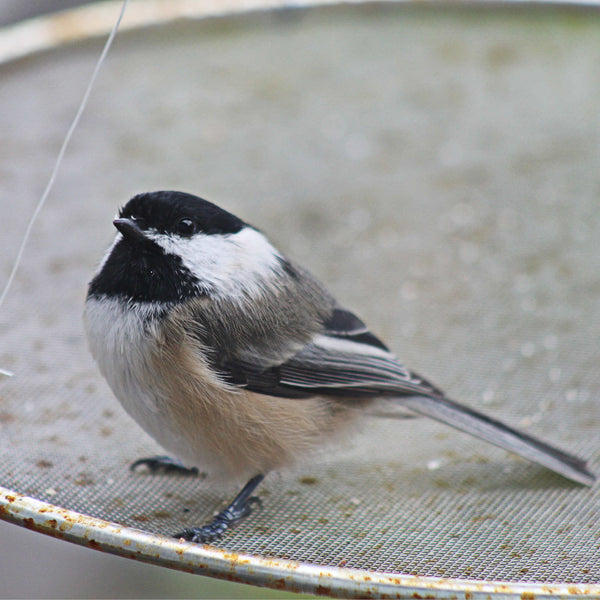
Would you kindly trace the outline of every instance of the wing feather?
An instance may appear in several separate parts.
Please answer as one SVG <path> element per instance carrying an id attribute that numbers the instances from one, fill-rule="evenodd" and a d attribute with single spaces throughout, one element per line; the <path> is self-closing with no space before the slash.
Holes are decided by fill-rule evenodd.
<path id="1" fill-rule="evenodd" d="M 220 352 L 217 346 L 213 363 L 225 380 L 248 390 L 270 395 L 294 398 L 304 398 L 320 394 L 353 397 L 400 396 L 408 394 L 434 394 L 439 393 L 434 387 L 402 366 L 395 357 L 379 339 L 369 331 L 364 323 L 351 312 L 338 307 L 333 309 L 330 316 L 309 342 L 299 346 L 295 340 L 290 340 L 290 346 L 295 343 L 297 347 L 294 352 L 282 352 L 278 359 L 272 353 L 260 352 L 261 346 L 256 345 L 250 353 L 248 347 L 237 349 L 230 344 Z"/>
<path id="2" fill-rule="evenodd" d="M 350 312 L 340 308 L 334 308 L 330 317 L 308 342 L 302 343 L 292 337 L 286 344 L 281 343 L 279 353 L 273 352 L 268 339 L 263 339 L 261 344 L 239 348 L 213 344 L 215 350 L 214 365 L 225 379 L 248 390 L 274 396 L 300 399 L 318 395 L 326 395 L 339 398 L 351 407 L 351 398 L 398 398 L 400 405 L 414 413 L 428 416 L 545 466 L 579 483 L 590 485 L 596 480 L 584 461 L 449 399 L 438 389 L 400 364 L 395 357 L 378 338 L 368 331 L 363 322 Z"/>
<path id="3" fill-rule="evenodd" d="M 298 353 L 279 367 L 281 385 L 306 388 L 317 388 L 319 393 L 329 392 L 347 393 L 351 396 L 353 390 L 360 389 L 362 393 L 370 391 L 373 396 L 381 394 L 431 393 L 435 390 L 402 366 L 393 355 L 376 347 L 372 349 L 356 342 L 336 340 L 332 346 L 327 336 L 320 335 Z"/>

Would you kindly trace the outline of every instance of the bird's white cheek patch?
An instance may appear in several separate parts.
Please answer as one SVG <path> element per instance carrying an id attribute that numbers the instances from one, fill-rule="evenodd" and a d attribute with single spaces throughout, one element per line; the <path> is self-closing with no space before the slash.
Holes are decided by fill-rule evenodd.
<path id="1" fill-rule="evenodd" d="M 204 284 L 218 294 L 233 296 L 258 293 L 263 283 L 273 277 L 281 269 L 278 253 L 261 233 L 251 228 L 245 228 L 234 234 L 215 234 L 211 235 L 197 234 L 190 238 L 157 234 L 151 236 L 166 252 L 180 257 L 184 266 Z"/>

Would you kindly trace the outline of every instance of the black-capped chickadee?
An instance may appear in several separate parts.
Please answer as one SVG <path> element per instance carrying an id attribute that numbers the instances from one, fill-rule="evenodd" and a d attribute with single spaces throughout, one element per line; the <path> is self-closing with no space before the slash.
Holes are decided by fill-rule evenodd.
<path id="1" fill-rule="evenodd" d="M 429 416 L 538 463 L 580 484 L 591 485 L 595 479 L 584 461 L 448 399 L 439 389 L 402 366 L 386 346 L 351 312 L 342 307 L 314 277 L 274 248 L 263 234 L 234 215 L 196 196 L 172 190 L 137 195 L 124 206 L 114 224 L 118 232 L 89 287 L 85 310 L 85 323 L 90 349 L 104 377 L 128 413 L 169 452 L 185 462 L 227 479 L 250 479 L 235 500 L 208 525 L 186 530 L 176 536 L 203 543 L 217 538 L 231 525 L 249 513 L 257 500 L 251 494 L 267 472 L 292 464 L 345 429 L 381 398 L 417 414 Z M 157 458 L 140 461 L 152 466 L 166 461 Z"/>

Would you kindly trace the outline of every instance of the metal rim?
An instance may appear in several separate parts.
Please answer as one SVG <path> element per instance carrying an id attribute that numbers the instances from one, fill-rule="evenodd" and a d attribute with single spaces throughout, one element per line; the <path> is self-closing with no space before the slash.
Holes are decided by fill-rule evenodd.
<path id="1" fill-rule="evenodd" d="M 133 30 L 152 25 L 163 24 L 179 19 L 192 18 L 197 19 L 238 14 L 256 11 L 349 4 L 384 3 L 409 4 L 480 5 L 494 6 L 511 5 L 548 5 L 582 7 L 600 7 L 600 0 L 370 0 L 132 0 L 120 27 L 121 31 Z M 28 56 L 34 53 L 58 47 L 64 44 L 107 34 L 112 28 L 121 5 L 121 0 L 109 0 L 24 21 L 0 29 L 0 64 Z"/>
<path id="2" fill-rule="evenodd" d="M 477 600 L 497 596 L 530 599 L 538 597 L 570 598 L 583 596 L 600 597 L 600 585 L 522 583 L 425 577 L 318 565 L 232 552 L 210 546 L 184 542 L 92 517 L 26 496 L 0 486 L 0 519 L 53 537 L 112 554 L 188 572 L 242 583 L 259 585 L 277 589 L 340 597 L 436 598 L 447 597 Z M 112 0 L 29 20 L 0 29 L 0 65 L 5 63 L 66 44 L 108 34 L 113 24 L 122 0 Z M 412 4 L 412 0 L 133 0 L 121 26 L 121 30 L 132 30 L 185 18 L 198 19 L 294 7 L 328 6 L 377 2 Z M 600 0 L 505 0 L 501 2 L 475 2 L 456 0 L 453 5 L 555 5 L 589 7 L 600 7 Z"/>
<path id="3" fill-rule="evenodd" d="M 282 559 L 274 559 L 228 551 L 210 546 L 190 543 L 146 532 L 88 516 L 25 496 L 0 487 L 0 518 L 38 532 L 94 549 L 145 562 L 158 564 L 179 570 L 239 582 L 298 592 L 305 592 L 336 597 L 367 597 L 414 598 L 437 597 L 440 593 L 472 600 L 488 598 L 492 595 L 512 596 L 529 599 L 539 596 L 562 598 L 600 595 L 600 585 L 556 584 L 521 584 L 426 577 L 313 565 Z"/>

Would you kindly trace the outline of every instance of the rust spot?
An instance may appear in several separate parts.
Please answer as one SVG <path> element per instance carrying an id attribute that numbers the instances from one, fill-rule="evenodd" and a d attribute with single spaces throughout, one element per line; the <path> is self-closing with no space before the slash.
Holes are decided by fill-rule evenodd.
<path id="1" fill-rule="evenodd" d="M 155 510 L 157 511 L 153 511 L 152 516 L 156 517 L 157 518 L 171 518 L 172 516 L 173 515 L 169 512 L 164 510 Z"/>
<path id="2" fill-rule="evenodd" d="M 99 550 L 101 547 L 99 543 L 93 539 L 89 539 L 87 543 L 88 547 L 92 548 L 93 549 Z"/>
<path id="3" fill-rule="evenodd" d="M 135 521 L 142 522 L 147 522 L 151 520 L 150 517 L 149 517 L 145 515 L 133 515 L 132 517 Z"/>
<path id="4" fill-rule="evenodd" d="M 535 598 L 535 594 L 532 592 L 523 592 L 521 595 L 521 599 L 524 600 L 534 600 Z"/>
<path id="5" fill-rule="evenodd" d="M 44 526 L 51 527 L 51 528 L 56 529 L 58 528 L 58 523 L 56 519 L 50 519 L 45 521 L 44 522 Z"/>
<path id="6" fill-rule="evenodd" d="M 82 471 L 74 481 L 75 484 L 81 486 L 86 486 L 94 484 L 95 482 L 91 475 L 87 473 L 83 472 Z"/>
<path id="7" fill-rule="evenodd" d="M 25 518 L 23 521 L 24 526 L 29 529 L 34 529 L 36 528 L 35 521 L 31 518 Z"/>
<path id="8" fill-rule="evenodd" d="M 62 532 L 68 531 L 73 528 L 73 523 L 71 523 L 67 521 L 65 521 L 60 525 L 59 530 Z"/>
<path id="9" fill-rule="evenodd" d="M 282 578 L 278 578 L 273 581 L 273 587 L 276 589 L 284 590 L 286 588 L 286 584 L 285 579 Z"/>
<path id="10" fill-rule="evenodd" d="M 9 495 L 7 495 L 6 498 L 9 503 L 12 503 L 16 501 L 16 497 Z"/>
<path id="11" fill-rule="evenodd" d="M 316 477 L 310 476 L 306 476 L 302 477 L 298 480 L 300 484 L 307 485 L 314 485 L 318 483 L 319 481 Z"/>
<path id="12" fill-rule="evenodd" d="M 331 596 L 331 590 L 329 587 L 320 585 L 316 587 L 315 593 L 316 595 L 325 596 Z"/>

